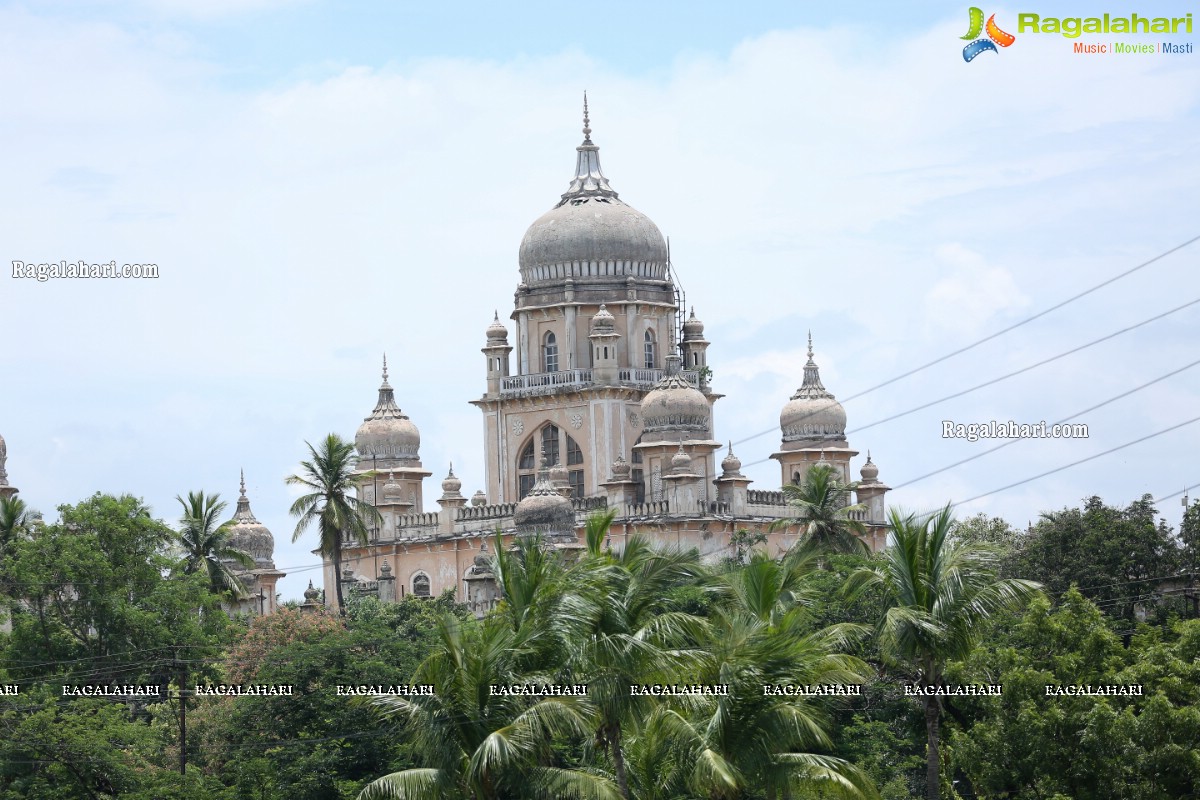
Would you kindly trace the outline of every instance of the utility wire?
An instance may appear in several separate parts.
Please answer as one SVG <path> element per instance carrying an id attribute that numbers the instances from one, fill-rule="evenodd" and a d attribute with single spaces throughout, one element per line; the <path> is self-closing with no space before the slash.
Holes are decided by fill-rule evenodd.
<path id="1" fill-rule="evenodd" d="M 977 347 L 1027 324 L 1107 286 L 1199 241 L 1199 234 L 1133 267 L 1024 319 L 962 347 L 928 362 L 843 399 L 843 403 L 859 398 Z M 741 444 L 771 433 L 778 429 L 772 428 L 734 442 L 734 444 Z"/>
<path id="2" fill-rule="evenodd" d="M 1200 364 L 1200 359 L 1105 400 L 1086 409 L 1074 413 L 1055 421 L 1050 425 L 1060 425 L 1085 414 L 1103 407 L 1193 367 Z M 1024 440 L 1020 438 L 1014 438 L 998 445 L 917 477 L 898 484 L 891 488 L 898 489 L 912 484 L 983 457 L 989 454 Z"/>
<path id="3" fill-rule="evenodd" d="M 1200 302 L 1200 297 L 1182 305 L 1086 343 L 1017 370 L 957 392 L 847 431 L 846 433 L 856 433 L 899 418 L 995 384 L 1066 357 L 1183 310 Z"/>
<path id="4" fill-rule="evenodd" d="M 1185 421 L 1126 443 L 1058 467 L 1028 478 L 1009 484 L 952 504 L 952 507 L 960 506 L 1005 490 L 1025 484 L 1118 451 L 1165 434 L 1196 422 L 1200 420 L 1200 415 Z"/>

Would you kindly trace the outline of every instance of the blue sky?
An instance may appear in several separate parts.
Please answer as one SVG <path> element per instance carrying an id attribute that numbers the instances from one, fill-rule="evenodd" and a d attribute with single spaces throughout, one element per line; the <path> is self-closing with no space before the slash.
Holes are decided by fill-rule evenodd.
<path id="1" fill-rule="evenodd" d="M 521 234 L 565 189 L 579 137 L 579 94 L 590 91 L 594 137 L 613 187 L 669 234 L 678 275 L 712 342 L 718 438 L 732 439 L 757 489 L 777 486 L 772 453 L 779 410 L 800 382 L 805 333 L 811 328 L 826 387 L 844 398 L 1022 319 L 1198 234 L 1200 56 L 1076 56 L 1067 38 L 1021 34 L 1012 47 L 962 62 L 968 7 L 954 4 L 521 4 L 336 4 L 277 0 L 147 0 L 141 3 L 0 4 L 0 169 L 0 246 L 4 260 L 157 262 L 158 281 L 24 282 L 0 274 L 0 432 L 8 440 L 10 481 L 46 515 L 97 490 L 135 492 L 169 522 L 179 515 L 174 495 L 201 488 L 233 499 L 244 466 L 255 512 L 275 532 L 284 598 L 297 598 L 314 571 L 310 540 L 292 544 L 285 477 L 312 442 L 330 430 L 350 436 L 374 403 L 381 351 L 387 350 L 398 401 L 421 430 L 431 496 L 451 459 L 468 495 L 482 483 L 480 418 L 467 401 L 484 391 L 482 336 L 494 310 L 511 311 Z M 1196 306 L 1000 384 L 850 436 L 857 450 L 870 449 L 885 481 L 895 486 L 992 445 L 941 439 L 941 421 L 1056 420 L 1199 359 Z M 851 429 L 1023 367 L 1194 299 L 1198 244 L 982 347 L 846 404 Z M 1088 440 L 1028 441 L 893 493 L 891 501 L 915 509 L 974 496 L 1166 428 L 1200 413 L 1200 366 L 1083 416 Z M 1022 523 L 1096 493 L 1116 504 L 1196 484 L 1200 423 L 963 507 Z M 984 8 L 1013 33 L 1016 12 L 1182 15 L 1193 7 L 1175 2 L 1136 6 L 1049 3 Z M 1181 511 L 1175 496 L 1159 507 L 1173 524 Z"/>

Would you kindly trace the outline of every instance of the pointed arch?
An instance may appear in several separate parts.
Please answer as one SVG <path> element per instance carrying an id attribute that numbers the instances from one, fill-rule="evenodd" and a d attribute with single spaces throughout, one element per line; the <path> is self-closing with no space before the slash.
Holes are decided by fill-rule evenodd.
<path id="1" fill-rule="evenodd" d="M 559 371 L 559 353 L 557 339 L 553 331 L 547 331 L 543 337 L 542 354 L 543 352 L 543 372 L 550 373 Z"/>

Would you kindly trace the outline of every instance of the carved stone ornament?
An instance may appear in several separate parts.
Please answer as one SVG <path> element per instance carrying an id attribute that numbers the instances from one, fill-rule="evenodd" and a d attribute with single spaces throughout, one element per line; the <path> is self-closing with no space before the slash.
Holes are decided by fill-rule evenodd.
<path id="1" fill-rule="evenodd" d="M 641 426 L 641 421 L 639 416 L 637 412 L 631 411 L 628 414 L 628 419 L 629 423 L 633 428 L 637 428 Z"/>
<path id="2" fill-rule="evenodd" d="M 513 435 L 518 436 L 522 435 L 524 431 L 524 423 L 522 419 L 518 418 L 512 420 L 512 424 L 511 426 Z"/>
<path id="3" fill-rule="evenodd" d="M 570 424 L 574 429 L 578 429 L 582 427 L 583 423 L 583 419 L 582 415 L 578 413 L 573 413 L 570 418 Z"/>

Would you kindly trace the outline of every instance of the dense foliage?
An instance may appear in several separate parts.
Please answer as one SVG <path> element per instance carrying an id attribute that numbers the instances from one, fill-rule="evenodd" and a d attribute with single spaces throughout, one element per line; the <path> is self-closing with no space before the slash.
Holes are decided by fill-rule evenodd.
<path id="1" fill-rule="evenodd" d="M 812 800 L 835 797 L 1165 800 L 1200 795 L 1200 626 L 1196 606 L 1200 503 L 1188 508 L 1179 533 L 1159 519 L 1148 497 L 1121 508 L 1090 498 L 1079 508 L 1050 512 L 1021 531 L 996 518 L 904 517 L 892 520 L 898 546 L 874 557 L 846 548 L 837 516 L 799 492 L 796 518 L 807 517 L 820 539 L 781 559 L 768 557 L 756 536 L 738 535 L 728 560 L 715 565 L 632 538 L 620 553 L 607 550 L 604 517 L 590 521 L 582 550 L 567 558 L 531 539 L 492 552 L 505 599 L 489 617 L 477 621 L 449 596 L 387 604 L 348 597 L 344 616 L 285 608 L 270 617 L 232 620 L 219 609 L 225 586 L 207 569 L 188 568 L 186 536 L 157 520 L 136 498 L 99 495 L 60 509 L 58 522 L 45 524 L 9 499 L 0 508 L 0 610 L 11 620 L 11 632 L 0 634 L 0 685 L 20 685 L 20 694 L 0 696 L 0 800 L 199 798 L 273 800 L 372 797 L 435 798 L 627 798 L 631 800 Z M 293 697 L 186 697 L 186 717 L 179 690 L 196 683 L 291 685 Z M 68 697 L 63 685 L 156 685 L 159 698 Z M 338 695 L 336 686 L 434 684 L 436 694 L 374 699 Z M 631 697 L 629 685 L 728 685 L 729 695 Z M 1000 696 L 915 697 L 905 693 L 915 685 L 1003 685 Z M 859 684 L 861 696 L 771 696 L 761 686 Z M 584 696 L 496 695 L 491 686 L 588 684 Z M 1140 694 L 1047 696 L 1047 686 L 1140 686 Z M 218 531 L 215 517 L 191 532 Z"/>

